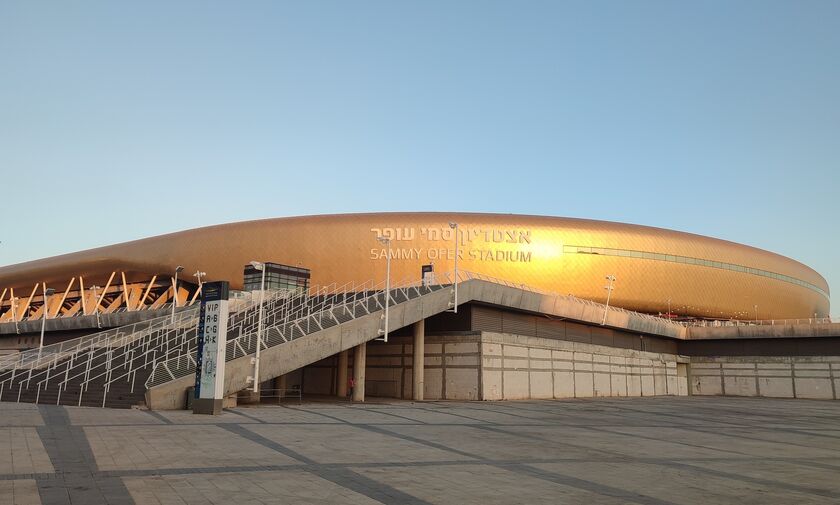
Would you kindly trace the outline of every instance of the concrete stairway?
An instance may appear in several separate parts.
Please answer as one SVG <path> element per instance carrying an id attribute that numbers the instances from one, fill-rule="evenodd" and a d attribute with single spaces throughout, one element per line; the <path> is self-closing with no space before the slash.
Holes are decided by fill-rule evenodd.
<path id="1" fill-rule="evenodd" d="M 384 326 L 383 294 L 379 294 L 313 314 L 305 321 L 297 321 L 269 328 L 265 332 L 265 346 L 261 349 L 260 382 L 267 381 L 379 337 Z M 541 293 L 502 281 L 470 277 L 459 283 L 459 303 L 478 302 L 534 313 L 539 313 L 600 324 L 604 316 L 604 305 L 572 297 Z M 419 292 L 404 288 L 393 290 L 389 312 L 389 329 L 396 330 L 450 309 L 453 301 L 452 285 L 421 287 Z M 684 338 L 685 327 L 663 319 L 610 307 L 607 311 L 607 325 L 632 330 L 675 338 Z M 146 396 L 148 406 L 153 409 L 183 409 L 186 391 L 193 383 L 194 379 L 190 372 L 168 381 L 157 382 L 153 372 Z M 255 347 L 244 347 L 238 342 L 228 342 L 225 377 L 225 395 L 233 394 L 250 386 L 248 378 L 253 372 L 252 358 Z"/>

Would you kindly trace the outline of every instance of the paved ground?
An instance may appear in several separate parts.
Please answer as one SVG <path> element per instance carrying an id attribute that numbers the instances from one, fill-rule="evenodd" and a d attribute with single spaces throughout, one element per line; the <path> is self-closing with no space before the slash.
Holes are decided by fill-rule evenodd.
<path id="1" fill-rule="evenodd" d="M 353 405 L 317 403 L 232 409 L 217 417 L 195 416 L 187 412 L 128 411 L 0 403 L 0 504 L 274 504 L 287 503 L 368 504 L 375 503 L 538 504 L 577 503 L 706 504 L 717 503 L 764 504 L 840 503 L 840 402 L 698 397 L 676 398 L 457 403 L 439 402 Z"/>

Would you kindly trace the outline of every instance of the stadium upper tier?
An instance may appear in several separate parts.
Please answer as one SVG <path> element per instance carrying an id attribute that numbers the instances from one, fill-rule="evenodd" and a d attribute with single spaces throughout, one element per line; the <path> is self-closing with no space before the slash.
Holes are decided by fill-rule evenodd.
<path id="1" fill-rule="evenodd" d="M 454 270 L 456 230 L 450 224 L 457 224 L 459 268 L 559 293 L 604 302 L 607 296 L 605 275 L 616 276 L 609 304 L 647 313 L 674 313 L 680 316 L 712 318 L 771 319 L 822 317 L 829 313 L 829 288 L 824 278 L 806 265 L 770 252 L 727 241 L 658 228 L 581 219 L 490 214 L 448 213 L 377 213 L 280 218 L 210 226 L 0 268 L 0 291 L 12 288 L 26 296 L 36 283 L 62 292 L 71 278 L 82 275 L 87 286 L 106 283 L 115 271 L 129 283 L 147 282 L 154 276 L 168 280 L 177 264 L 185 267 L 186 273 L 206 271 L 205 281 L 228 280 L 235 289 L 242 288 L 244 265 L 253 260 L 310 268 L 313 286 L 384 279 L 390 246 L 392 280 L 420 279 L 422 265 L 434 265 L 435 273 Z M 377 240 L 378 235 L 391 239 L 389 244 Z"/>

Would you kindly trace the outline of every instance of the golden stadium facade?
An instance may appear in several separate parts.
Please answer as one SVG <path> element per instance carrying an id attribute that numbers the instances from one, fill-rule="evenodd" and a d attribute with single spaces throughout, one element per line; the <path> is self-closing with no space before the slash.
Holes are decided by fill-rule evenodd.
<path id="1" fill-rule="evenodd" d="M 457 223 L 459 268 L 551 291 L 603 302 L 607 294 L 605 276 L 612 275 L 616 278 L 610 304 L 652 314 L 671 312 L 680 316 L 725 319 L 773 319 L 821 317 L 829 313 L 829 289 L 824 277 L 802 263 L 764 250 L 717 239 L 651 227 L 581 219 L 493 214 L 449 213 L 374 213 L 280 218 L 219 225 L 184 231 L 0 268 L 0 321 L 11 317 L 8 290 L 15 289 L 19 311 L 28 296 L 31 308 L 40 288 L 49 286 L 68 297 L 70 278 L 107 287 L 131 309 L 143 304 L 143 285 L 153 278 L 169 280 L 176 265 L 184 266 L 186 272 L 205 271 L 204 281 L 227 280 L 234 289 L 242 287 L 243 265 L 253 260 L 310 268 L 312 285 L 384 280 L 388 250 L 376 237 L 389 237 L 393 280 L 419 279 L 422 265 L 433 264 L 436 273 L 454 269 L 456 234 L 450 223 Z M 57 302 L 49 317 L 69 311 L 69 305 Z M 74 290 L 84 293 L 86 288 L 77 281 Z"/>

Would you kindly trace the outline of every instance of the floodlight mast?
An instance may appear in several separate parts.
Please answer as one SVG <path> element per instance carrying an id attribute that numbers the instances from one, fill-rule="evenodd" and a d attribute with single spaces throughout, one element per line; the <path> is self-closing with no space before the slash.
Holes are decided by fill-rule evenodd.
<path id="1" fill-rule="evenodd" d="M 606 280 L 608 280 L 608 285 L 604 289 L 608 292 L 605 306 L 603 319 L 601 325 L 605 325 L 610 301 L 611 293 L 614 289 L 614 282 L 616 281 L 616 277 L 611 274 L 605 277 Z"/>
<path id="2" fill-rule="evenodd" d="M 458 270 L 459 248 L 459 226 L 457 222 L 449 222 L 448 224 L 450 228 L 454 230 L 455 249 L 454 268 L 454 304 L 452 310 L 452 312 L 457 314 L 458 310 Z"/>
<path id="3" fill-rule="evenodd" d="M 390 278 L 391 256 L 391 239 L 384 236 L 378 236 L 377 239 L 382 244 L 387 246 L 386 267 L 385 307 L 384 308 L 384 334 L 381 340 L 387 343 L 388 342 L 389 328 L 389 316 L 390 294 Z"/>
<path id="4" fill-rule="evenodd" d="M 260 354 L 262 345 L 263 319 L 265 296 L 265 283 L 266 267 L 265 262 L 251 261 L 250 265 L 257 270 L 262 272 L 261 278 L 260 297 L 258 323 L 256 348 L 254 361 L 253 380 L 253 384 L 251 390 L 255 393 L 259 393 L 260 389 L 259 375 L 260 361 Z"/>
<path id="5" fill-rule="evenodd" d="M 45 327 L 49 309 L 49 297 L 56 291 L 51 288 L 47 289 L 45 284 L 43 284 L 43 291 L 44 295 L 42 323 L 41 327 L 38 356 L 38 359 L 40 359 L 42 350 L 44 343 Z"/>

